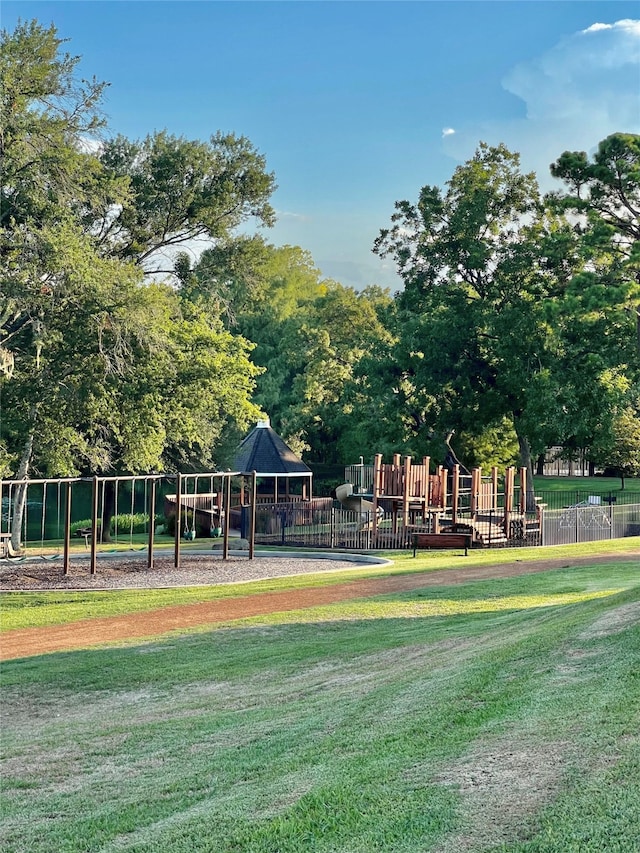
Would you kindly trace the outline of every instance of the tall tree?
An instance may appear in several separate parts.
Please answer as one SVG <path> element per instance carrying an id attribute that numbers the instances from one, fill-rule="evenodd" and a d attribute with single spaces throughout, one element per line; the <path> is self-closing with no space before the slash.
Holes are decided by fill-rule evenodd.
<path id="1" fill-rule="evenodd" d="M 640 367 L 640 136 L 617 133 L 600 142 L 591 161 L 585 152 L 565 152 L 551 167 L 552 174 L 564 182 L 566 190 L 549 194 L 545 202 L 552 209 L 566 211 L 572 219 L 577 248 L 584 262 L 569 281 L 565 300 L 554 320 L 560 329 L 564 347 L 563 374 L 574 391 L 575 399 L 565 431 L 565 445 L 589 449 L 599 460 L 625 413 L 634 403 L 634 389 Z"/>
<path id="2" fill-rule="evenodd" d="M 3 401 L 2 442 L 16 475 L 26 477 L 33 463 L 44 474 L 128 472 L 210 460 L 225 424 L 237 421 L 243 425 L 258 412 L 249 400 L 256 371 L 249 359 L 250 344 L 227 333 L 218 317 L 203 312 L 144 274 L 158 270 L 157 255 L 196 236 L 222 236 L 251 214 L 269 223 L 273 214 L 266 198 L 274 185 L 262 159 L 243 138 L 217 135 L 208 143 L 192 143 L 157 133 L 142 143 L 90 143 L 90 136 L 102 127 L 98 109 L 103 84 L 80 82 L 77 73 L 78 58 L 63 54 L 56 30 L 33 22 L 1 34 L 3 182 L 0 217 L 0 358 Z M 21 513 L 19 504 L 14 515 L 17 538 Z"/>
<path id="3" fill-rule="evenodd" d="M 475 436 L 509 418 L 513 424 L 519 443 L 521 463 L 531 469 L 531 451 L 538 453 L 551 444 L 597 450 L 621 408 L 633 381 L 629 312 L 637 308 L 637 152 L 634 140 L 619 135 L 602 143 L 595 164 L 588 164 L 585 155 L 563 155 L 552 171 L 572 184 L 573 193 L 541 199 L 534 176 L 520 173 L 518 156 L 501 147 L 480 146 L 474 157 L 457 169 L 443 192 L 438 187 L 423 187 L 417 206 L 400 201 L 391 229 L 382 231 L 375 250 L 394 256 L 406 283 L 398 301 L 401 324 L 396 359 L 413 403 L 420 401 L 417 414 L 422 428 L 438 434 L 452 428 Z"/>
<path id="4" fill-rule="evenodd" d="M 616 289 L 614 305 L 616 309 L 621 305 L 635 318 L 637 333 L 637 348 L 640 353 L 640 135 L 615 133 L 600 142 L 591 162 L 585 152 L 564 152 L 551 167 L 552 174 L 563 181 L 567 187 L 567 192 L 550 194 L 548 202 L 584 218 L 575 226 L 581 233 L 592 271 L 601 277 L 601 286 Z"/>
<path id="5" fill-rule="evenodd" d="M 528 416 L 529 400 L 544 372 L 551 340 L 543 312 L 550 279 L 542 266 L 538 246 L 550 226 L 540 216 L 540 199 L 535 175 L 520 172 L 518 155 L 501 146 L 493 147 L 481 144 L 474 157 L 455 171 L 444 192 L 434 186 L 423 187 L 417 205 L 399 202 L 391 229 L 382 231 L 375 248 L 381 254 L 393 254 L 406 285 L 398 299 L 402 322 L 401 336 L 407 377 L 415 387 L 428 393 L 428 410 L 422 413 L 425 427 L 442 435 L 452 429 L 480 430 L 501 423 L 505 415 L 513 421 L 519 443 L 522 464 L 531 468 L 531 444 L 539 439 L 537 428 Z"/>
<path id="6" fill-rule="evenodd" d="M 175 275 L 174 251 L 190 241 L 206 238 L 212 240 L 227 239 L 236 227 L 252 216 L 263 225 L 273 225 L 274 212 L 268 200 L 275 188 L 274 175 L 265 171 L 265 160 L 245 137 L 217 133 L 207 142 L 186 140 L 163 131 L 152 134 L 139 143 L 120 136 L 105 142 L 98 157 L 109 181 L 126 181 L 128 192 L 123 202 L 105 196 L 85 213 L 85 224 L 96 236 L 96 243 L 102 252 L 140 265 L 145 272 L 170 276 Z"/>

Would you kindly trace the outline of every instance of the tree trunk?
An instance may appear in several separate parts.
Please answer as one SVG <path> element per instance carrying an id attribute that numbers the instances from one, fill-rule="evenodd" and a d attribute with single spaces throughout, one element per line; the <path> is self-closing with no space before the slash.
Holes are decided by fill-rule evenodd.
<path id="1" fill-rule="evenodd" d="M 533 476 L 533 462 L 529 443 L 527 437 L 521 433 L 517 419 L 514 415 L 514 425 L 518 441 L 520 460 L 520 466 L 526 469 L 527 474 L 526 493 L 526 508 L 528 512 L 534 512 L 536 507 L 535 494 Z"/>
<path id="2" fill-rule="evenodd" d="M 22 526 L 27 498 L 28 485 L 25 483 L 17 486 L 14 497 L 12 518 L 10 547 L 13 552 L 19 552 L 21 545 L 21 536 Z M 24 445 L 16 478 L 18 480 L 27 480 L 33 448 L 34 435 L 32 431 L 28 436 Z"/>
<path id="3" fill-rule="evenodd" d="M 538 456 L 536 464 L 536 476 L 544 476 L 545 454 L 543 453 Z"/>
<path id="4" fill-rule="evenodd" d="M 115 512 L 115 503 L 116 483 L 112 480 L 108 480 L 104 482 L 103 502 L 102 511 L 100 522 L 100 541 L 107 543 L 112 542 L 111 531 L 111 525 Z"/>

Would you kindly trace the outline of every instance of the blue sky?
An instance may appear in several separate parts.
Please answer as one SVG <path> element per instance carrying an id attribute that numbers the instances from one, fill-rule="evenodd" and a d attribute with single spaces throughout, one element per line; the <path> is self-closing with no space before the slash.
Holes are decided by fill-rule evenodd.
<path id="1" fill-rule="evenodd" d="M 552 187 L 547 165 L 566 149 L 590 150 L 611 131 L 640 132 L 640 5 L 636 2 L 564 0 L 390 2 L 362 0 L 326 2 L 188 2 L 125 1 L 41 2 L 2 0 L 2 27 L 11 31 L 18 18 L 54 23 L 72 53 L 82 56 L 81 73 L 111 82 L 104 105 L 111 131 L 137 139 L 162 128 L 190 138 L 206 138 L 219 129 L 247 136 L 264 155 L 279 184 L 273 200 L 279 223 L 265 234 L 275 244 L 296 244 L 310 251 L 324 275 L 358 288 L 373 283 L 396 289 L 399 283 L 391 263 L 374 257 L 370 249 L 379 230 L 388 224 L 396 199 L 415 199 L 424 184 L 444 184 L 458 164 L 472 155 L 479 141 L 502 142 L 521 153 L 524 167 L 536 171 L 544 188 Z"/>

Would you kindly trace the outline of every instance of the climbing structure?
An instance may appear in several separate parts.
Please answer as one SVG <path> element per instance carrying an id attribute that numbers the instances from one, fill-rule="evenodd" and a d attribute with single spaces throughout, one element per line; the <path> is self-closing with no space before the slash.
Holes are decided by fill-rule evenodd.
<path id="1" fill-rule="evenodd" d="M 438 466 L 433 474 L 430 470 L 430 457 L 425 457 L 416 465 L 411 458 L 395 454 L 391 463 L 384 463 L 382 455 L 378 454 L 374 459 L 372 475 L 371 514 L 371 528 L 374 536 L 382 546 L 390 545 L 410 532 L 423 530 L 434 533 L 445 531 L 464 531 L 472 533 L 474 542 L 480 545 L 494 545 L 505 544 L 511 540 L 532 538 L 540 529 L 540 510 L 538 506 L 527 507 L 527 487 L 526 468 L 519 469 L 516 485 L 516 470 L 511 466 L 501 478 L 495 466 L 486 478 L 479 467 L 473 470 L 469 476 L 458 464 L 449 472 L 442 466 Z"/>

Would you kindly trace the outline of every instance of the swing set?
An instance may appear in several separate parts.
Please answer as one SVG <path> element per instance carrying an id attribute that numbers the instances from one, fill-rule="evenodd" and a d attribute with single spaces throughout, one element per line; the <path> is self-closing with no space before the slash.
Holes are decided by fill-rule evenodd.
<path id="1" fill-rule="evenodd" d="M 207 519 L 209 536 L 223 536 L 223 558 L 227 560 L 229 552 L 229 525 L 232 479 L 240 477 L 244 496 L 247 477 L 252 485 L 252 504 L 255 508 L 255 473 L 215 472 L 205 474 L 145 475 L 112 477 L 0 480 L 0 560 L 61 559 L 63 574 L 68 575 L 72 549 L 72 537 L 84 537 L 85 551 L 89 551 L 91 575 L 96 573 L 98 554 L 147 551 L 147 568 L 153 568 L 156 529 L 155 522 L 157 492 L 160 481 L 176 481 L 174 554 L 175 567 L 180 568 L 180 540 L 193 541 L 196 537 L 196 525 Z M 84 525 L 72 521 L 72 510 L 86 515 L 87 488 L 90 487 L 90 521 Z M 253 558 L 255 519 L 251 527 L 249 557 Z M 209 486 L 209 492 L 199 492 L 202 481 Z M 220 488 L 214 492 L 214 485 L 219 482 Z"/>

